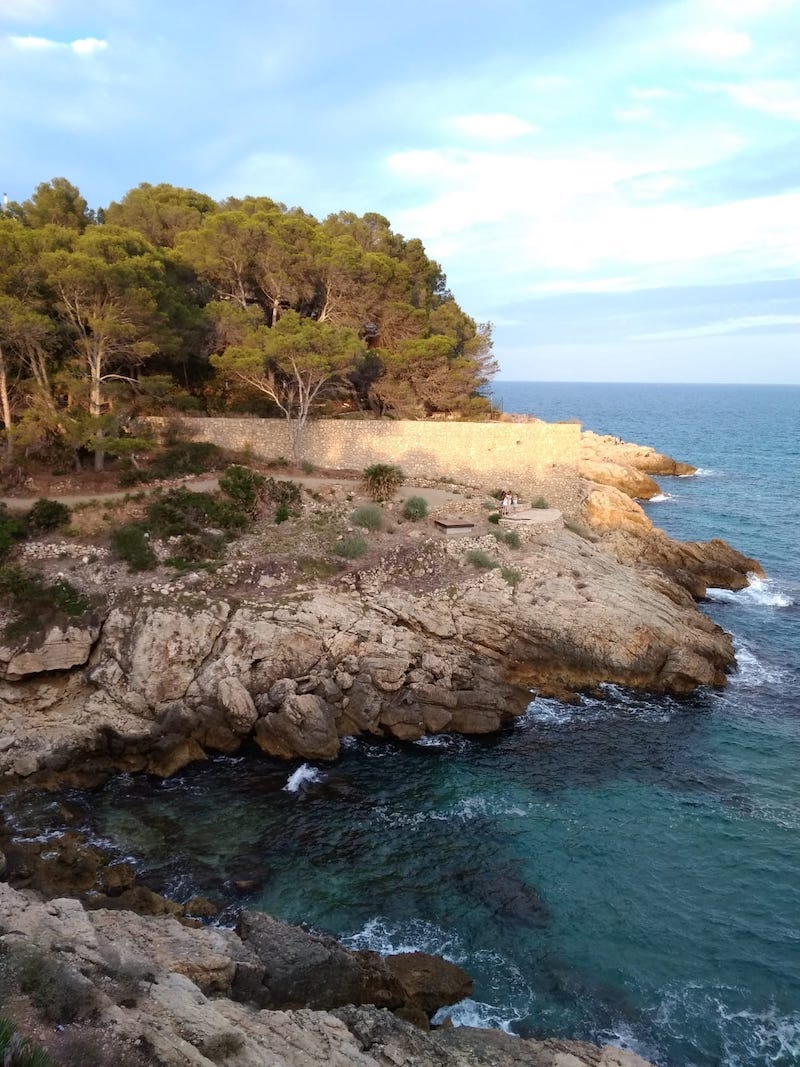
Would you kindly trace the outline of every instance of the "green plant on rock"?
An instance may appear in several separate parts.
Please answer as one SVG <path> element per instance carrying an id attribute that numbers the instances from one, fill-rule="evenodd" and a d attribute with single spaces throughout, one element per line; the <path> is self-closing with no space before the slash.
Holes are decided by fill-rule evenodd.
<path id="1" fill-rule="evenodd" d="M 499 513 L 495 512 L 495 513 L 489 515 L 487 520 L 491 523 L 496 525 L 499 524 L 501 517 Z"/>
<path id="2" fill-rule="evenodd" d="M 412 496 L 405 501 L 402 514 L 407 520 L 415 522 L 426 518 L 428 514 L 428 505 L 426 500 L 420 496 Z"/>
<path id="3" fill-rule="evenodd" d="M 521 575 L 520 571 L 513 568 L 505 567 L 501 567 L 501 574 L 505 581 L 514 588 L 518 585 L 521 579 Z"/>
<path id="4" fill-rule="evenodd" d="M 208 493 L 195 492 L 182 488 L 175 488 L 161 495 L 149 505 L 147 513 L 147 525 L 151 532 L 163 537 L 197 534 L 208 527 L 215 527 L 229 534 L 240 532 L 246 528 L 249 520 L 244 511 L 231 500 L 218 500 Z"/>
<path id="5" fill-rule="evenodd" d="M 239 465 L 230 465 L 219 478 L 219 487 L 225 493 L 237 504 L 250 515 L 255 515 L 266 498 L 267 494 L 266 484 L 267 480 L 264 476 L 247 467 Z"/>
<path id="6" fill-rule="evenodd" d="M 266 480 L 265 491 L 269 499 L 278 506 L 284 505 L 289 515 L 294 516 L 300 516 L 302 508 L 302 490 L 299 484 L 290 480 L 276 480 L 270 477 Z"/>
<path id="7" fill-rule="evenodd" d="M 532 508 L 537 509 L 549 509 L 549 504 L 545 497 L 539 496 L 532 501 Z"/>
<path id="8" fill-rule="evenodd" d="M 0 504 L 0 559 L 4 558 L 15 544 L 24 538 L 26 531 L 24 522 L 19 517 L 12 515 L 4 504 Z"/>
<path id="9" fill-rule="evenodd" d="M 374 532 L 381 530 L 384 525 L 384 518 L 383 513 L 380 508 L 375 505 L 362 505 L 355 509 L 351 515 L 351 520 L 353 524 Z"/>
<path id="10" fill-rule="evenodd" d="M 514 549 L 519 549 L 521 546 L 521 539 L 519 533 L 513 530 L 506 532 L 503 539 L 505 544 Z"/>
<path id="11" fill-rule="evenodd" d="M 61 616 L 76 618 L 89 614 L 93 607 L 92 602 L 64 578 L 50 584 L 38 575 L 18 567 L 7 565 L 0 568 L 0 599 L 16 618 L 6 626 L 6 636 L 13 637 L 41 630 Z"/>
<path id="12" fill-rule="evenodd" d="M 131 572 L 138 572 L 156 567 L 157 560 L 149 540 L 148 532 L 140 524 L 130 523 L 116 528 L 111 532 L 110 543 L 112 551 L 116 557 L 128 563 Z"/>
<path id="13" fill-rule="evenodd" d="M 363 470 L 363 479 L 368 493 L 376 502 L 383 502 L 391 499 L 405 480 L 405 475 L 399 467 L 387 464 L 373 464 Z"/>
<path id="14" fill-rule="evenodd" d="M 277 505 L 275 512 L 275 523 L 278 524 L 288 521 L 290 514 L 288 506 L 284 503 L 281 503 Z"/>
<path id="15" fill-rule="evenodd" d="M 9 1019 L 5 1017 L 0 1017 L 0 1055 L 3 1063 L 8 1063 L 16 1067 L 58 1067 L 55 1061 L 47 1054 L 45 1050 L 18 1032 L 15 1024 Z"/>
<path id="16" fill-rule="evenodd" d="M 304 474 L 310 475 L 314 472 L 315 468 L 314 464 L 307 460 L 303 460 L 301 464 L 301 468 Z"/>
<path id="17" fill-rule="evenodd" d="M 36 501 L 25 517 L 25 525 L 30 533 L 37 533 L 46 532 L 65 527 L 69 524 L 71 517 L 71 511 L 68 506 L 59 501 L 42 498 Z"/>
<path id="18" fill-rule="evenodd" d="M 466 552 L 465 557 L 469 563 L 479 569 L 493 569 L 500 566 L 499 562 L 492 557 L 485 551 L 481 549 L 474 549 Z"/>
<path id="19" fill-rule="evenodd" d="M 344 538 L 333 545 L 333 552 L 340 557 L 347 559 L 355 559 L 364 556 L 368 551 L 368 545 L 366 540 L 362 537 L 352 537 L 348 538 Z"/>

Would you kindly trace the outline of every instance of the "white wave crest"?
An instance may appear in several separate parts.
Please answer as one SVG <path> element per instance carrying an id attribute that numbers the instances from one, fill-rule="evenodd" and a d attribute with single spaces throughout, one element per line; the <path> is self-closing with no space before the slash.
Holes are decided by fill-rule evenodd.
<path id="1" fill-rule="evenodd" d="M 711 477 L 716 476 L 719 472 L 713 469 L 707 468 L 698 468 L 693 475 L 691 474 L 685 475 L 681 475 L 678 477 Z"/>
<path id="2" fill-rule="evenodd" d="M 654 503 L 659 503 L 667 501 L 673 499 L 672 495 L 667 493 L 662 492 L 648 499 L 647 503 L 653 504 Z"/>
<path id="3" fill-rule="evenodd" d="M 761 578 L 753 574 L 748 574 L 749 585 L 740 591 L 734 591 L 717 588 L 709 588 L 706 594 L 707 598 L 715 602 L 745 604 L 751 606 L 766 607 L 782 609 L 794 606 L 794 600 L 790 596 L 776 588 L 774 580 L 767 578 Z"/>
<path id="4" fill-rule="evenodd" d="M 510 1025 L 521 1016 L 508 1017 L 508 1010 L 503 1008 L 467 998 L 454 1005 L 440 1009 L 433 1017 L 433 1025 L 441 1025 L 447 1018 L 457 1027 L 463 1026 L 484 1029 L 496 1029 L 501 1030 L 509 1034 L 514 1034 Z"/>
<path id="5" fill-rule="evenodd" d="M 736 669 L 730 677 L 731 683 L 740 685 L 750 688 L 756 688 L 766 685 L 778 686 L 785 682 L 789 673 L 785 667 L 763 664 L 748 647 L 742 644 L 735 643 Z"/>
<path id="6" fill-rule="evenodd" d="M 283 788 L 283 791 L 292 793 L 297 792 L 311 784 L 323 781 L 325 777 L 319 771 L 308 764 L 304 763 L 291 774 Z"/>

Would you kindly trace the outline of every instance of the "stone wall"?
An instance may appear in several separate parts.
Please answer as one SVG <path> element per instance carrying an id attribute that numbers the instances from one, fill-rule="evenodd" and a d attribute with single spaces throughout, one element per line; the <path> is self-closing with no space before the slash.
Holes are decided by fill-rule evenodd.
<path id="1" fill-rule="evenodd" d="M 562 489 L 574 487 L 577 475 L 581 429 L 578 424 L 533 422 L 359 421 L 324 419 L 309 422 L 303 442 L 303 458 L 321 468 L 359 471 L 376 462 L 399 465 L 408 478 L 445 478 L 469 485 L 482 485 L 492 488 L 507 485 L 526 493 L 548 488 L 560 498 Z M 260 458 L 291 457 L 291 449 L 284 420 L 252 418 L 183 418 L 184 429 L 193 439 L 213 442 L 232 450 L 248 450 Z"/>

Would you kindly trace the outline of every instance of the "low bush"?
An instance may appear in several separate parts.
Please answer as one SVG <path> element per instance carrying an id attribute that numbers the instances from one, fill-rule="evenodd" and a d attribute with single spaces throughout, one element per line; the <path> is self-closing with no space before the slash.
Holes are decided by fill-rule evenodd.
<path id="1" fill-rule="evenodd" d="M 521 539 L 518 532 L 513 530 L 506 532 L 503 539 L 505 544 L 514 549 L 519 549 L 521 546 Z"/>
<path id="2" fill-rule="evenodd" d="M 501 575 L 508 584 L 515 588 L 519 583 L 521 579 L 521 575 L 519 571 L 515 569 L 507 567 L 501 567 Z"/>
<path id="3" fill-rule="evenodd" d="M 532 501 L 532 508 L 537 509 L 548 509 L 549 507 L 548 501 L 543 496 L 539 496 Z"/>
<path id="4" fill-rule="evenodd" d="M 290 518 L 290 514 L 288 506 L 284 502 L 277 505 L 275 512 L 274 520 L 276 524 L 280 524 L 286 521 Z"/>
<path id="5" fill-rule="evenodd" d="M 277 506 L 284 505 L 289 515 L 296 516 L 300 515 L 302 508 L 302 488 L 297 483 L 289 480 L 276 480 L 270 477 L 265 481 L 265 491 L 268 498 Z"/>
<path id="6" fill-rule="evenodd" d="M 13 637 L 40 630 L 60 615 L 76 618 L 87 614 L 93 607 L 92 602 L 66 580 L 62 579 L 50 584 L 39 576 L 18 567 L 7 565 L 0 568 L 0 599 L 16 617 L 6 628 L 6 636 Z"/>
<path id="7" fill-rule="evenodd" d="M 267 460 L 265 464 L 269 469 L 284 468 L 290 466 L 288 459 L 282 456 L 280 456 Z"/>
<path id="8" fill-rule="evenodd" d="M 314 472 L 315 468 L 314 464 L 306 460 L 301 463 L 301 468 L 304 474 L 310 475 Z"/>
<path id="9" fill-rule="evenodd" d="M 427 502 L 423 497 L 417 496 L 411 496 L 405 502 L 402 514 L 408 521 L 418 521 L 427 517 L 428 513 L 428 506 Z"/>
<path id="10" fill-rule="evenodd" d="M 374 532 L 381 530 L 384 524 L 384 517 L 380 508 L 374 505 L 362 505 L 354 510 L 351 515 L 351 520 L 353 524 Z"/>
<path id="11" fill-rule="evenodd" d="M 5 1017 L 0 1017 L 0 1055 L 3 1063 L 7 1063 L 16 1067 L 59 1067 L 55 1062 L 42 1048 L 20 1034 L 12 1021 Z"/>
<path id="12" fill-rule="evenodd" d="M 499 567 L 498 561 L 489 556 L 488 553 L 480 549 L 474 549 L 466 552 L 466 559 L 474 566 L 479 569 L 493 569 Z"/>
<path id="13" fill-rule="evenodd" d="M 150 569 L 156 566 L 157 560 L 149 540 L 148 534 L 143 527 L 137 524 L 131 523 L 116 528 L 111 532 L 110 543 L 112 551 L 116 557 L 128 563 L 131 572 L 138 572 Z"/>
<path id="14" fill-rule="evenodd" d="M 197 442 L 179 442 L 170 446 L 153 456 L 148 464 L 147 471 L 151 479 L 168 478 L 187 475 L 199 475 L 218 468 L 221 464 L 223 457 L 223 451 L 216 443 L 195 441 Z"/>
<path id="15" fill-rule="evenodd" d="M 355 559 L 364 556 L 368 550 L 368 545 L 366 540 L 362 537 L 349 537 L 336 542 L 333 546 L 333 552 L 339 556 L 348 559 Z"/>
<path id="16" fill-rule="evenodd" d="M 370 496 L 377 502 L 381 502 L 391 499 L 405 480 L 405 475 L 399 467 L 386 464 L 374 464 L 363 470 L 363 478 L 365 486 Z"/>
<path id="17" fill-rule="evenodd" d="M 496 512 L 488 516 L 488 521 L 493 524 L 499 524 L 501 517 L 499 513 Z"/>
<path id="18" fill-rule="evenodd" d="M 229 500 L 217 500 L 211 494 L 191 491 L 184 488 L 176 488 L 160 496 L 149 505 L 147 513 L 147 526 L 150 531 L 162 537 L 201 533 L 206 527 L 215 527 L 229 534 L 243 531 L 248 526 L 248 516 L 237 504 Z"/>
<path id="19" fill-rule="evenodd" d="M 255 515 L 267 496 L 266 485 L 267 481 L 265 477 L 247 467 L 239 465 L 230 465 L 219 478 L 219 487 L 225 493 L 250 515 Z"/>
<path id="20" fill-rule="evenodd" d="M 69 1023 L 91 1012 L 97 1006 L 96 992 L 92 983 L 77 972 L 55 960 L 45 952 L 32 944 L 14 945 L 2 961 L 11 980 L 21 992 L 26 994 L 43 1018 L 51 1022 Z"/>
<path id="21" fill-rule="evenodd" d="M 15 544 L 25 536 L 25 524 L 16 516 L 11 514 L 5 504 L 0 504 L 0 559 L 4 558 Z"/>
<path id="22" fill-rule="evenodd" d="M 37 533 L 50 531 L 67 526 L 71 518 L 71 511 L 69 507 L 61 502 L 42 498 L 38 500 L 30 509 L 25 518 L 25 524 L 29 533 Z"/>

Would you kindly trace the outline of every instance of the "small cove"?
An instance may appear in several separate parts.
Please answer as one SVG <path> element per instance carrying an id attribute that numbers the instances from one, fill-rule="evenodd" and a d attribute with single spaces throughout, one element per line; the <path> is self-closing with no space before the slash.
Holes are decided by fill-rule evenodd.
<path id="1" fill-rule="evenodd" d="M 800 695 L 796 531 L 799 391 L 735 387 L 497 385 L 505 394 L 505 410 L 532 410 L 546 418 L 581 417 L 586 427 L 643 442 L 701 466 L 699 477 L 662 480 L 666 498 L 648 506 L 649 515 L 672 535 L 695 540 L 719 535 L 765 563 L 769 579 L 739 594 L 712 594 L 705 608 L 736 638 L 740 666 L 726 691 L 677 700 L 631 694 L 611 687 L 575 707 L 539 699 L 517 725 L 490 739 L 439 737 L 408 745 L 349 742 L 337 763 L 300 770 L 247 752 L 209 761 L 166 781 L 120 776 L 96 791 L 32 799 L 23 817 L 32 825 L 58 821 L 61 803 L 95 836 L 131 858 L 150 885 L 182 899 L 202 892 L 228 909 L 248 906 L 333 931 L 353 945 L 387 951 L 415 948 L 441 953 L 465 966 L 476 979 L 475 1000 L 457 1007 L 455 1021 L 504 1026 L 521 1034 L 553 1034 L 626 1043 L 662 1065 L 794 1065 L 800 1056 L 800 803 Z"/>

